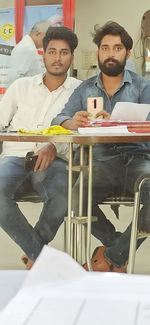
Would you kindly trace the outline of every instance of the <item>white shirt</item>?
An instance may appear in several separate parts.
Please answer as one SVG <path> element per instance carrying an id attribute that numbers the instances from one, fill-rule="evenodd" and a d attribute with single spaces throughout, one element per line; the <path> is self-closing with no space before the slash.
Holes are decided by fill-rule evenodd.
<path id="1" fill-rule="evenodd" d="M 9 85 L 15 80 L 21 77 L 29 76 L 33 76 L 40 73 L 43 73 L 43 70 L 42 65 L 40 61 L 40 57 L 37 51 L 37 49 L 32 39 L 29 35 L 25 35 L 22 39 L 14 48 L 11 53 L 10 60 L 10 67 L 8 75 L 8 85 Z"/>
<path id="2" fill-rule="evenodd" d="M 17 130 L 21 128 L 28 130 L 38 130 L 49 127 L 53 118 L 59 113 L 60 113 L 65 104 L 68 100 L 74 89 L 78 87 L 81 81 L 74 78 L 68 76 L 63 84 L 57 89 L 51 92 L 48 89 L 43 82 L 43 75 L 40 74 L 33 77 L 29 77 L 21 78 L 15 81 L 7 90 L 0 103 L 0 127 L 1 129 L 8 126 L 10 130 Z M 13 156 L 24 157 L 28 151 L 33 151 L 35 152 L 45 145 L 44 143 L 16 142 L 7 142 L 7 141 L 3 143 L 3 147 L 2 156 Z M 63 153 L 62 145 L 58 147 L 61 147 L 60 151 Z"/>

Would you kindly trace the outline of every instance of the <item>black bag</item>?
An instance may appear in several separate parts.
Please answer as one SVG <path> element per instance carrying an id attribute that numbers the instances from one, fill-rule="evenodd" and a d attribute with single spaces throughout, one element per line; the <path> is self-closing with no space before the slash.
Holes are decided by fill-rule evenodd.
<path id="1" fill-rule="evenodd" d="M 32 152 L 28 152 L 26 155 L 25 160 L 25 170 L 28 171 L 33 171 L 34 169 L 34 167 L 36 163 L 36 161 L 38 157 L 39 156 L 34 154 L 36 153 Z"/>

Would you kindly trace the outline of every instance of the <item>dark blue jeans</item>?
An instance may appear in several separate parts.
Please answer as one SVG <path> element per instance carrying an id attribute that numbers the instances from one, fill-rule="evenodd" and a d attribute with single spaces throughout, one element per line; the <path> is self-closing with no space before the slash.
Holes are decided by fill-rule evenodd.
<path id="1" fill-rule="evenodd" d="M 108 197 L 117 193 L 121 195 L 129 194 L 134 195 L 134 185 L 137 178 L 144 173 L 148 173 L 150 170 L 150 161 L 144 154 L 120 153 L 114 148 L 110 155 L 104 153 L 99 152 L 99 146 L 95 146 L 93 152 L 93 186 L 92 215 L 98 217 L 98 221 L 92 224 L 92 234 L 104 244 L 107 246 L 106 253 L 106 257 L 117 266 L 122 266 L 128 259 L 130 238 L 131 228 L 130 224 L 123 234 L 117 232 L 114 226 L 106 217 L 98 205 L 99 204 Z M 143 187 L 142 196 L 142 200 L 143 206 L 140 212 L 140 218 L 150 223 L 150 184 L 148 183 Z M 79 179 L 76 180 L 73 191 L 73 209 L 76 215 L 78 215 L 79 185 Z M 88 176 L 86 172 L 84 174 L 84 186 L 83 215 L 87 215 L 87 192 Z M 78 161 L 78 155 L 77 153 L 75 160 Z M 139 246 L 142 241 L 138 241 Z"/>
<path id="2" fill-rule="evenodd" d="M 7 234 L 20 246 L 30 259 L 35 260 L 39 254 L 44 244 L 47 244 L 52 241 L 59 227 L 63 221 L 67 210 L 67 197 L 68 177 L 66 169 L 66 162 L 58 158 L 51 164 L 47 170 L 40 172 L 26 172 L 24 168 L 24 158 L 12 157 L 7 157 L 3 158 L 0 158 L 0 225 Z M 25 183 L 30 179 L 32 186 L 39 194 L 43 203 L 43 208 L 35 227 L 31 226 L 26 218 L 20 210 L 15 199 L 15 193 L 19 191 L 23 193 L 24 183 Z"/>

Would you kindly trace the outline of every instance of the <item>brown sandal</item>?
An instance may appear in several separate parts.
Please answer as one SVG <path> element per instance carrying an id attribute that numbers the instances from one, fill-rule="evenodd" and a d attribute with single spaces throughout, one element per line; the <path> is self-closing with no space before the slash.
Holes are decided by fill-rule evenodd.
<path id="1" fill-rule="evenodd" d="M 22 261 L 25 265 L 27 270 L 30 270 L 32 267 L 34 263 L 34 261 L 30 259 L 29 259 L 27 255 L 23 255 L 21 258 Z"/>
<path id="2" fill-rule="evenodd" d="M 106 249 L 106 247 L 105 246 L 101 246 L 96 248 L 95 249 L 92 255 L 91 262 L 92 269 L 93 271 L 104 272 L 111 272 L 126 273 L 127 271 L 127 262 L 125 265 L 118 267 L 113 264 L 106 259 L 104 254 Z M 89 271 L 87 263 L 86 262 L 83 266 L 85 270 Z"/>

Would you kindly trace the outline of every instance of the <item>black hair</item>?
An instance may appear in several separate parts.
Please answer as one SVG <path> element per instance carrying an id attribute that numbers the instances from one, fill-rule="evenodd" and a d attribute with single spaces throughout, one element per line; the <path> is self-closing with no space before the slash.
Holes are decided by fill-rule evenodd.
<path id="1" fill-rule="evenodd" d="M 54 27 L 50 26 L 47 30 L 44 38 L 43 39 L 43 48 L 45 52 L 49 43 L 49 41 L 54 40 L 65 40 L 68 44 L 70 48 L 71 53 L 73 53 L 78 44 L 78 39 L 76 34 L 70 29 L 66 27 L 61 26 L 57 27 Z"/>
<path id="2" fill-rule="evenodd" d="M 93 41 L 98 47 L 99 48 L 101 44 L 101 42 L 104 36 L 109 35 L 119 35 L 121 39 L 121 41 L 127 50 L 133 49 L 132 48 L 133 44 L 133 40 L 132 39 L 128 33 L 122 26 L 115 22 L 111 21 L 109 21 L 101 27 L 97 27 L 97 24 L 95 27 L 95 32 L 93 35 Z"/>

